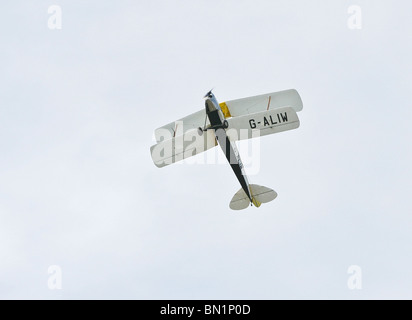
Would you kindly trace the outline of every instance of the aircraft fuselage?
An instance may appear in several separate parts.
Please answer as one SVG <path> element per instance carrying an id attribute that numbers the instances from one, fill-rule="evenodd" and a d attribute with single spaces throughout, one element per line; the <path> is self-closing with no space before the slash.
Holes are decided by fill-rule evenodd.
<path id="1" fill-rule="evenodd" d="M 241 185 L 246 194 L 252 203 L 252 198 L 249 187 L 249 183 L 246 175 L 244 169 L 238 150 L 235 143 L 230 141 L 226 133 L 225 120 L 223 113 L 213 93 L 209 92 L 206 96 L 205 106 L 207 115 L 210 122 L 211 127 L 215 132 L 216 138 L 230 165 Z"/>

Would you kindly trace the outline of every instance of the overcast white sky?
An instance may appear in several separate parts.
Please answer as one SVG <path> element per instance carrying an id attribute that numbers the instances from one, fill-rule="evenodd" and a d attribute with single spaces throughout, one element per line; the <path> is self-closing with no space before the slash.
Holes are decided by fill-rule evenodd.
<path id="1" fill-rule="evenodd" d="M 411 130 L 412 52 L 411 1 L 361 1 L 24 1 L 2 2 L 0 12 L 0 299 L 321 299 L 412 298 L 412 171 Z M 228 164 L 208 165 L 176 165 L 161 169 L 154 167 L 149 153 L 154 129 L 204 107 L 203 95 L 212 87 L 219 101 L 296 88 L 304 103 L 299 129 L 261 138 L 260 171 L 249 180 L 275 189 L 279 198 L 259 208 L 236 212 L 229 209 L 230 199 L 240 187 Z M 62 6 L 62 30 L 50 30 L 47 26 L 49 5 Z M 349 290 L 347 269 L 353 264 L 362 267 L 362 290 Z M 362 30 L 350 30 L 347 25 L 349 5 L 362 7 Z M 62 270 L 62 290 L 48 289 L 48 267 L 57 264 Z"/>

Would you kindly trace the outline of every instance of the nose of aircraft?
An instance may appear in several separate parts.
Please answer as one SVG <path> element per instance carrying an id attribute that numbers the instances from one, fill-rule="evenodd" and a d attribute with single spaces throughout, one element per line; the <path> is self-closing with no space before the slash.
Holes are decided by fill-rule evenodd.
<path id="1" fill-rule="evenodd" d="M 213 96 L 212 90 L 214 89 L 212 89 L 207 93 L 206 94 L 204 97 L 205 98 L 212 98 Z"/>
<path id="2" fill-rule="evenodd" d="M 215 104 L 214 106 L 213 100 L 212 100 L 209 98 L 207 98 L 205 102 L 206 110 L 208 113 L 213 111 L 217 110 Z"/>
<path id="3" fill-rule="evenodd" d="M 212 92 L 213 89 L 212 89 L 204 96 L 205 100 L 205 104 L 207 113 L 209 113 L 213 111 L 216 111 L 218 107 L 217 106 L 217 102 L 215 97 L 213 93 Z"/>

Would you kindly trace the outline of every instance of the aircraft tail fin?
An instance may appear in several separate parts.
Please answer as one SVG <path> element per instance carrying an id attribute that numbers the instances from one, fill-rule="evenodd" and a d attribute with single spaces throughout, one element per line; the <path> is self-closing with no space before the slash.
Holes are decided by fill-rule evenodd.
<path id="1" fill-rule="evenodd" d="M 252 202 L 255 207 L 260 207 L 262 203 L 257 200 L 256 197 L 252 197 Z"/>
<path id="2" fill-rule="evenodd" d="M 252 197 L 252 204 L 259 208 L 261 204 L 269 202 L 273 200 L 277 197 L 277 193 L 273 190 L 269 188 L 257 185 L 250 184 L 250 189 Z M 230 203 L 230 208 L 233 210 L 242 210 L 247 208 L 251 202 L 242 187 L 233 197 Z"/>

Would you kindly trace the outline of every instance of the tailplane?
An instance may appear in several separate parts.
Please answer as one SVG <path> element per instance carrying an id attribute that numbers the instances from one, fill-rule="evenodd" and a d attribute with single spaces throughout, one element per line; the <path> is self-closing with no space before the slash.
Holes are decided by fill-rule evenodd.
<path id="1" fill-rule="evenodd" d="M 277 197 L 277 193 L 273 190 L 269 188 L 262 186 L 250 184 L 250 192 L 252 196 L 252 204 L 259 208 L 261 204 L 269 202 L 273 200 Z M 240 189 L 233 197 L 230 203 L 230 208 L 233 210 L 242 210 L 247 208 L 251 202 L 249 198 L 243 189 Z"/>

